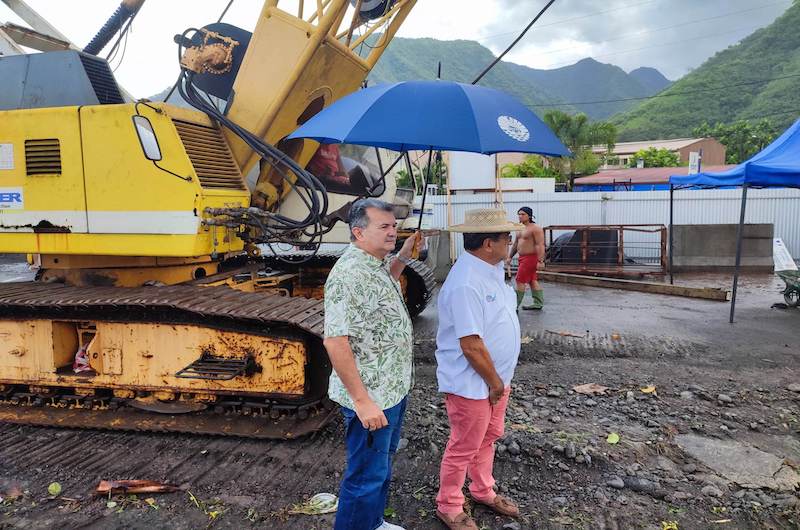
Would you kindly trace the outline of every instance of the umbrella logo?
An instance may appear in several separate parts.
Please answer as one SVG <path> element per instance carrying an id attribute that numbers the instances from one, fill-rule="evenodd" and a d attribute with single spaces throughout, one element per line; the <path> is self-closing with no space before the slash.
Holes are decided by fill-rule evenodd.
<path id="1" fill-rule="evenodd" d="M 510 116 L 502 115 L 498 117 L 497 122 L 501 130 L 511 138 L 520 142 L 527 142 L 530 138 L 530 133 L 527 127 L 522 122 Z"/>

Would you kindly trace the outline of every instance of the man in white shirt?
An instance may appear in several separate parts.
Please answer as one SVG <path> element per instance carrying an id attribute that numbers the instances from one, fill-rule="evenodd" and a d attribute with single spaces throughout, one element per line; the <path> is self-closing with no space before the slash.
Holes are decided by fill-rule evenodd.
<path id="1" fill-rule="evenodd" d="M 464 498 L 462 490 L 466 477 L 471 479 L 469 490 L 473 500 L 501 514 L 517 517 L 520 511 L 513 501 L 494 492 L 493 463 L 495 442 L 504 432 L 505 411 L 510 391 L 510 385 L 520 352 L 520 328 L 516 310 L 516 296 L 514 290 L 505 283 L 504 266 L 512 231 L 522 231 L 523 225 L 507 221 L 505 210 L 495 209 L 467 210 L 464 224 L 451 227 L 450 231 L 464 233 L 464 247 L 467 252 L 460 257 L 449 273 L 438 297 L 439 324 L 437 336 L 437 375 L 439 391 L 445 393 L 445 402 L 451 430 L 440 468 L 440 487 L 437 497 L 437 515 L 450 529 L 477 530 L 476 522 L 463 511 Z"/>

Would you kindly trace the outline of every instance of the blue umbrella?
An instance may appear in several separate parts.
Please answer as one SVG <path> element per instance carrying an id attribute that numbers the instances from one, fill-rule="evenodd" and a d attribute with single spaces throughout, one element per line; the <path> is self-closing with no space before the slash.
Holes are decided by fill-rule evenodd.
<path id="1" fill-rule="evenodd" d="M 486 87 L 439 80 L 431 81 L 411 81 L 373 86 L 344 97 L 316 115 L 291 134 L 288 138 L 308 138 L 324 143 L 342 143 L 380 147 L 397 151 L 430 150 L 464 151 L 487 154 L 502 152 L 536 153 L 553 156 L 569 156 L 570 152 L 538 117 L 521 103 L 506 93 Z"/>

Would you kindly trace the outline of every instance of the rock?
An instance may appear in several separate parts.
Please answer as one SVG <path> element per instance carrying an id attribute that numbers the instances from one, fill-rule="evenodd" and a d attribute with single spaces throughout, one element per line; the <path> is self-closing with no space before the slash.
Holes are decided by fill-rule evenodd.
<path id="1" fill-rule="evenodd" d="M 563 471 L 568 471 L 570 470 L 569 466 L 565 464 L 562 462 L 558 462 L 557 467 Z"/>
<path id="2" fill-rule="evenodd" d="M 597 405 L 597 401 L 596 401 L 592 399 L 587 399 L 584 403 L 584 405 L 591 407 L 593 407 Z"/>
<path id="3" fill-rule="evenodd" d="M 682 471 L 686 474 L 692 474 L 696 472 L 697 471 L 697 467 L 694 463 L 690 463 L 683 466 Z"/>
<path id="4" fill-rule="evenodd" d="M 562 419 L 561 417 L 557 415 L 554 415 L 549 418 L 549 420 L 553 423 L 560 423 Z"/>
<path id="5" fill-rule="evenodd" d="M 401 438 L 398 443 L 397 450 L 399 452 L 406 448 L 408 445 L 408 439 L 404 438 Z"/>
<path id="6" fill-rule="evenodd" d="M 800 393 L 800 383 L 793 383 L 786 386 L 787 390 L 798 393 Z"/>
<path id="7" fill-rule="evenodd" d="M 746 444 L 729 439 L 719 440 L 706 438 L 692 434 L 675 436 L 675 441 L 681 449 L 730 481 L 749 488 L 767 488 L 780 491 L 792 491 L 800 485 L 800 474 L 785 463 L 784 459 Z"/>
<path id="8" fill-rule="evenodd" d="M 656 459 L 656 466 L 661 470 L 667 472 L 671 474 L 679 474 L 680 472 L 677 466 L 673 461 L 668 458 L 664 456 L 658 456 Z"/>
<path id="9" fill-rule="evenodd" d="M 601 489 L 599 489 L 595 491 L 594 495 L 594 499 L 602 504 L 606 504 L 608 501 L 608 499 Z"/>
<path id="10" fill-rule="evenodd" d="M 648 420 L 645 425 L 649 428 L 656 428 L 660 427 L 660 424 L 656 421 L 652 420 Z"/>
<path id="11" fill-rule="evenodd" d="M 633 392 L 631 391 L 627 391 L 626 394 L 626 401 L 630 403 L 636 402 L 635 401 L 635 396 Z"/>
<path id="12" fill-rule="evenodd" d="M 506 453 L 508 450 L 508 449 L 505 445 L 501 444 L 498 444 L 496 448 L 496 452 L 498 455 L 502 455 Z"/>
<path id="13" fill-rule="evenodd" d="M 687 400 L 693 400 L 695 396 L 694 395 L 691 391 L 684 391 L 680 393 L 680 399 Z"/>
<path id="14" fill-rule="evenodd" d="M 502 527 L 503 530 L 521 530 L 521 524 L 517 522 L 510 522 L 512 523 L 508 523 L 503 526 Z"/>
<path id="15" fill-rule="evenodd" d="M 576 447 L 574 443 L 570 442 L 571 443 L 568 443 L 565 449 L 565 456 L 569 459 L 574 459 L 577 455 L 577 451 Z"/>
<path id="16" fill-rule="evenodd" d="M 438 447 L 434 442 L 430 442 L 429 447 L 429 449 L 432 454 L 437 455 L 439 451 Z"/>
<path id="17" fill-rule="evenodd" d="M 561 496 L 560 496 L 552 498 L 553 502 L 554 503 L 561 506 L 567 505 L 569 501 L 568 501 L 567 497 Z"/>
<path id="18" fill-rule="evenodd" d="M 533 400 L 533 405 L 540 408 L 545 408 L 549 405 L 549 401 L 546 398 L 542 397 L 538 397 Z"/>
<path id="19" fill-rule="evenodd" d="M 559 453 L 563 453 L 565 452 L 565 448 L 563 446 L 559 445 L 554 445 L 552 448 L 553 451 Z"/>
<path id="20" fill-rule="evenodd" d="M 670 496 L 677 501 L 684 501 L 693 498 L 693 495 L 690 494 L 682 491 L 676 491 Z"/>
<path id="21" fill-rule="evenodd" d="M 751 430 L 758 431 L 759 429 L 759 424 L 756 422 L 752 422 L 748 425 Z"/>
<path id="22" fill-rule="evenodd" d="M 508 452 L 513 455 L 518 455 L 521 453 L 521 449 L 519 445 L 516 441 L 511 441 L 511 442 L 507 447 Z"/>
<path id="23" fill-rule="evenodd" d="M 728 404 L 733 402 L 733 400 L 729 395 L 725 394 L 718 394 L 717 398 L 719 402 Z"/>
<path id="24" fill-rule="evenodd" d="M 711 497 L 719 498 L 723 496 L 723 492 L 715 486 L 711 485 L 706 485 L 701 489 L 701 493 L 706 496 Z"/>
<path id="25" fill-rule="evenodd" d="M 620 477 L 616 476 L 612 476 L 607 482 L 606 480 L 606 485 L 612 488 L 617 489 L 624 489 L 625 483 Z"/>
<path id="26" fill-rule="evenodd" d="M 657 484 L 646 479 L 635 477 L 626 477 L 624 480 L 624 485 L 634 491 L 652 496 L 656 498 L 662 498 L 666 496 L 666 492 L 659 488 Z"/>
<path id="27" fill-rule="evenodd" d="M 548 390 L 546 396 L 551 397 L 558 398 L 562 396 L 562 393 L 560 389 L 556 388 L 553 388 Z"/>

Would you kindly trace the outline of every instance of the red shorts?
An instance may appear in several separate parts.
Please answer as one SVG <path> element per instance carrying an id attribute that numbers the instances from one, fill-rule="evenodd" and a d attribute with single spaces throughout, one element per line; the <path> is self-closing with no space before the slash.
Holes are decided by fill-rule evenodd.
<path id="1" fill-rule="evenodd" d="M 538 266 L 538 256 L 535 254 L 531 254 L 527 255 L 519 255 L 519 264 L 516 278 L 516 282 L 522 284 L 529 284 L 538 280 L 538 276 L 537 272 Z"/>

